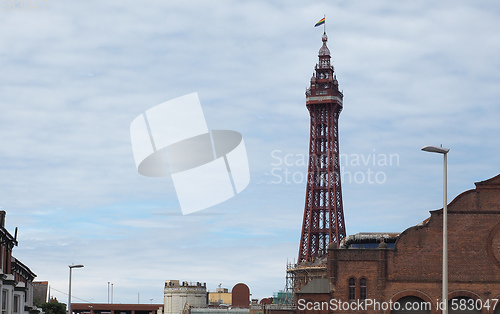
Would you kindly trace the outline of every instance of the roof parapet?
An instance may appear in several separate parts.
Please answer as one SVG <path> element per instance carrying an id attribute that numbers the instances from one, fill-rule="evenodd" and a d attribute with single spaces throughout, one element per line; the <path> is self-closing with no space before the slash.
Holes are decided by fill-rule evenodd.
<path id="1" fill-rule="evenodd" d="M 340 249 L 348 249 L 351 244 L 358 243 L 378 243 L 382 241 L 392 243 L 396 241 L 400 234 L 401 233 L 359 233 L 352 235 L 350 235 L 343 239 L 340 244 Z"/>

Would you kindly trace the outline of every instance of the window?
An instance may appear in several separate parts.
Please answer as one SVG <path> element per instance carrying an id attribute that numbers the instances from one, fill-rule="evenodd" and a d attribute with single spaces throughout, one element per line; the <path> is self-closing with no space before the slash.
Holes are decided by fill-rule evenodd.
<path id="1" fill-rule="evenodd" d="M 431 302 L 427 302 L 420 298 L 415 296 L 410 295 L 401 298 L 397 301 L 395 303 L 393 308 L 395 309 L 397 308 L 400 310 L 394 310 L 390 312 L 395 314 L 406 313 L 404 314 L 415 313 L 420 313 L 424 314 L 431 313 L 431 309 L 432 307 Z M 468 311 L 460 312 L 461 313 L 472 313 Z M 449 307 L 449 313 L 453 313 Z M 403 310 L 405 309 L 416 309 L 414 310 Z"/>
<path id="2" fill-rule="evenodd" d="M 480 306 L 478 308 L 476 300 L 469 297 L 463 296 L 458 296 L 448 300 L 448 309 L 450 314 L 461 313 L 481 314 L 482 312 Z M 498 306 L 496 306 L 496 311 L 493 313 L 498 313 Z M 494 302 L 491 304 L 495 305 Z"/>
<path id="3" fill-rule="evenodd" d="M 19 295 L 14 295 L 13 312 L 15 313 L 19 313 L 19 307 L 20 309 L 19 303 L 20 299 Z"/>
<path id="4" fill-rule="evenodd" d="M 361 278 L 363 279 L 360 279 L 360 299 L 362 300 L 366 300 L 367 296 L 367 280 L 365 278 Z"/>
<path id="5" fill-rule="evenodd" d="M 7 312 L 7 301 L 8 303 L 7 296 L 7 290 L 2 290 L 2 297 L 1 304 L 2 310 L 2 314 L 6 314 Z"/>
<path id="6" fill-rule="evenodd" d="M 356 298 L 356 280 L 354 278 L 350 278 L 349 281 L 349 300 L 355 300 Z"/>

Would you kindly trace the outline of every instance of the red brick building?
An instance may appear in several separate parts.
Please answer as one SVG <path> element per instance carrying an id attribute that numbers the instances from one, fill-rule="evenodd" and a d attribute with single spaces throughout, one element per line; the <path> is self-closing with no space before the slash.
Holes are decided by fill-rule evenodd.
<path id="1" fill-rule="evenodd" d="M 356 237 L 347 237 L 340 248 L 332 246 L 328 249 L 327 268 L 327 278 L 314 280 L 297 294 L 297 299 L 304 305 L 299 307 L 300 313 L 399 313 L 395 308 L 403 309 L 420 307 L 420 311 L 406 311 L 402 313 L 440 313 L 442 266 L 442 209 L 429 212 L 431 216 L 423 222 L 406 230 L 400 234 L 363 234 Z M 500 313 L 500 278 L 500 175 L 475 184 L 476 188 L 462 193 L 448 205 L 449 286 L 449 313 Z M 309 309 L 305 309 L 305 304 L 309 305 Z"/>

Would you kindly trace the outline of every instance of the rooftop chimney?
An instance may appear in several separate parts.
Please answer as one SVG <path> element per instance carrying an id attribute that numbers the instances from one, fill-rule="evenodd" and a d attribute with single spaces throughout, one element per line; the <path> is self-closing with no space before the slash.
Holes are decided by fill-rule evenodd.
<path id="1" fill-rule="evenodd" d="M 4 210 L 0 210 L 0 227 L 5 228 L 5 220 L 6 212 Z"/>

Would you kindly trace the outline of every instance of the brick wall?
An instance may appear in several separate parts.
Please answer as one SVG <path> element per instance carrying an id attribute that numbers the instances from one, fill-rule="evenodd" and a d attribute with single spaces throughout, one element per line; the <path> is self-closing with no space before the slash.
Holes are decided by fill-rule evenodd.
<path id="1" fill-rule="evenodd" d="M 439 313 L 436 307 L 437 300 L 441 299 L 442 261 L 442 210 L 431 211 L 430 219 L 401 233 L 394 249 L 330 249 L 328 255 L 328 276 L 334 288 L 328 297 L 349 301 L 349 279 L 354 277 L 356 284 L 356 299 L 360 296 L 360 278 L 367 279 L 367 298 L 381 301 L 396 301 L 402 297 L 413 296 L 432 303 L 432 313 Z M 448 206 L 449 298 L 458 297 L 468 297 L 474 299 L 479 299 L 483 302 L 500 296 L 500 175 L 489 180 L 477 183 L 475 189 L 460 194 Z M 483 309 L 483 313 L 493 313 L 493 309 Z M 369 312 L 387 312 L 382 310 Z"/>

